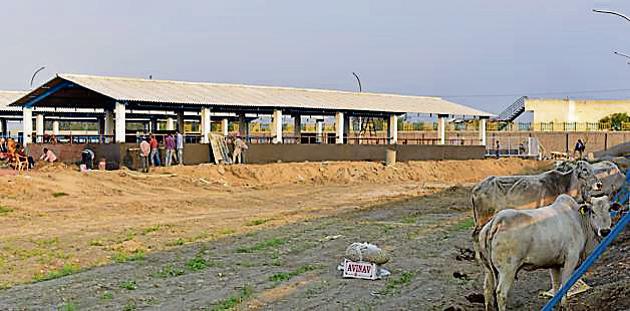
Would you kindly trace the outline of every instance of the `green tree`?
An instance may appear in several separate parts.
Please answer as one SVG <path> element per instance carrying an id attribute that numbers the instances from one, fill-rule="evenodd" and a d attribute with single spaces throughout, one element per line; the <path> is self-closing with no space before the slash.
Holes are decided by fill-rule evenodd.
<path id="1" fill-rule="evenodd" d="M 612 129 L 618 131 L 622 129 L 622 123 L 626 122 L 630 122 L 630 115 L 629 117 L 627 113 L 614 113 L 610 115 L 605 117 L 600 120 L 601 123 L 610 123 Z"/>

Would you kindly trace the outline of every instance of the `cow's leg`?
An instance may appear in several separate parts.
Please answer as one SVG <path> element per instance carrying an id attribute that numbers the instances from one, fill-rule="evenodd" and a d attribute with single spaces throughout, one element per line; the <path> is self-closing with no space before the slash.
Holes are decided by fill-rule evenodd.
<path id="1" fill-rule="evenodd" d="M 484 297 L 485 307 L 486 311 L 496 310 L 495 289 L 495 283 L 494 276 L 490 268 L 484 265 L 485 274 L 484 287 Z"/>
<path id="2" fill-rule="evenodd" d="M 499 272 L 498 275 L 498 282 L 496 292 L 496 296 L 498 308 L 499 311 L 503 311 L 507 310 L 507 299 L 512 286 L 515 279 L 516 274 L 516 270 L 514 265 L 506 264 L 501 267 L 497 267 Z"/>
<path id="3" fill-rule="evenodd" d="M 562 270 L 562 284 L 564 285 L 567 283 L 575 269 L 578 263 L 579 259 L 579 254 L 568 254 L 570 255 L 566 257 L 563 269 Z M 565 295 L 562 299 L 561 305 L 563 310 L 568 310 L 567 295 Z"/>
<path id="4" fill-rule="evenodd" d="M 550 271 L 551 281 L 551 292 L 554 296 L 557 293 L 560 288 L 561 278 L 561 269 L 559 268 L 553 268 L 548 271 Z"/>

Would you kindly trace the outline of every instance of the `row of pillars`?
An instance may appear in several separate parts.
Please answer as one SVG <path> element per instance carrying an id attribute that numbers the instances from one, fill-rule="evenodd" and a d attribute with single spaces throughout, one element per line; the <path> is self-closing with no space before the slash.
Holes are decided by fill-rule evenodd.
<path id="1" fill-rule="evenodd" d="M 103 122 L 103 134 L 114 136 L 115 143 L 124 143 L 126 132 L 126 114 L 125 105 L 117 102 L 113 111 L 106 110 Z M 342 112 L 337 112 L 335 118 L 336 144 L 343 144 L 350 131 L 350 119 L 348 115 Z M 283 143 L 283 110 L 274 110 L 272 115 L 271 130 L 272 138 L 274 143 Z M 201 120 L 201 143 L 209 143 L 209 135 L 211 131 L 211 108 L 203 107 L 200 112 Z M 26 136 L 24 140 L 25 144 L 32 141 L 33 126 L 32 121 L 32 108 L 23 108 L 23 132 Z M 390 115 L 387 121 L 388 135 L 390 144 L 396 144 L 398 140 L 398 115 Z M 446 125 L 448 115 L 438 115 L 438 137 L 440 145 L 446 144 Z M 248 136 L 248 124 L 244 114 L 239 114 L 239 134 L 244 137 Z M 41 113 L 36 118 L 36 134 L 39 138 L 44 135 L 44 117 Z M 481 118 L 479 132 L 481 145 L 486 145 L 486 125 L 487 119 Z M 301 118 L 298 114 L 294 119 L 294 135 L 298 140 L 301 135 Z M 177 111 L 177 130 L 183 134 L 184 115 L 183 111 Z M 169 116 L 166 123 L 167 130 L 171 131 L 175 130 L 174 120 Z M 223 135 L 228 136 L 228 120 L 223 118 L 222 123 Z M 316 128 L 319 140 L 323 129 L 323 122 L 317 122 Z M 59 134 L 59 121 L 53 121 L 53 134 Z M 6 122 L 0 125 L 4 131 L 6 126 Z"/>

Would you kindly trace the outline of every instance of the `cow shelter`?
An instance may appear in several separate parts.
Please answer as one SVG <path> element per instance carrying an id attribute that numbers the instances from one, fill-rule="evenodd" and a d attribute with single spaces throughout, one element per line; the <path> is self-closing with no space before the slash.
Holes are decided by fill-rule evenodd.
<path id="1" fill-rule="evenodd" d="M 51 134 L 61 143 L 89 144 L 109 160 L 120 164 L 130 148 L 138 142 L 138 138 L 151 132 L 161 140 L 164 133 L 178 131 L 184 134 L 187 143 L 184 161 L 189 164 L 204 163 L 210 160 L 209 144 L 211 132 L 226 136 L 239 134 L 252 147 L 245 156 L 249 163 L 336 160 L 379 160 L 385 157 L 385 150 L 395 148 L 401 160 L 482 158 L 485 151 L 486 137 L 486 121 L 492 114 L 434 97 L 312 89 L 128 78 L 67 74 L 59 74 L 52 79 L 8 104 L 15 118 L 17 113 L 21 114 L 21 139 L 25 145 L 46 145 Z M 398 138 L 398 119 L 408 113 L 438 118 L 438 140 L 421 140 L 400 142 Z M 445 135 L 447 122 L 455 117 L 479 119 L 479 140 L 468 145 L 450 144 Z M 73 122 L 74 119 L 95 124 L 93 133 L 74 134 L 60 132 L 58 122 Z M 377 138 L 370 136 L 374 122 L 380 124 L 386 136 Z M 44 125 L 53 121 L 52 132 Z M 58 144 L 53 148 L 64 148 L 63 144 Z"/>

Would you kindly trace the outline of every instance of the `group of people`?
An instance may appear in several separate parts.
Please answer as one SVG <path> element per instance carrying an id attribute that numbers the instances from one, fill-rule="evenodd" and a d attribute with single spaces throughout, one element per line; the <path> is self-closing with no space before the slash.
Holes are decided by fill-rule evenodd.
<path id="1" fill-rule="evenodd" d="M 140 148 L 141 168 L 143 172 L 148 172 L 150 166 L 161 166 L 162 164 L 160 152 L 160 144 L 155 135 L 151 134 L 147 137 L 143 137 L 140 143 Z M 164 163 L 165 166 L 170 166 L 175 162 L 180 165 L 183 165 L 184 137 L 180 132 L 176 132 L 175 135 L 169 133 L 164 139 L 164 150 L 165 148 Z"/>
<path id="2" fill-rule="evenodd" d="M 34 167 L 35 162 L 33 158 L 29 155 L 27 150 L 22 144 L 18 143 L 12 138 L 0 138 L 0 161 L 6 162 L 11 166 L 17 169 L 22 169 L 24 168 L 29 169 Z"/>

